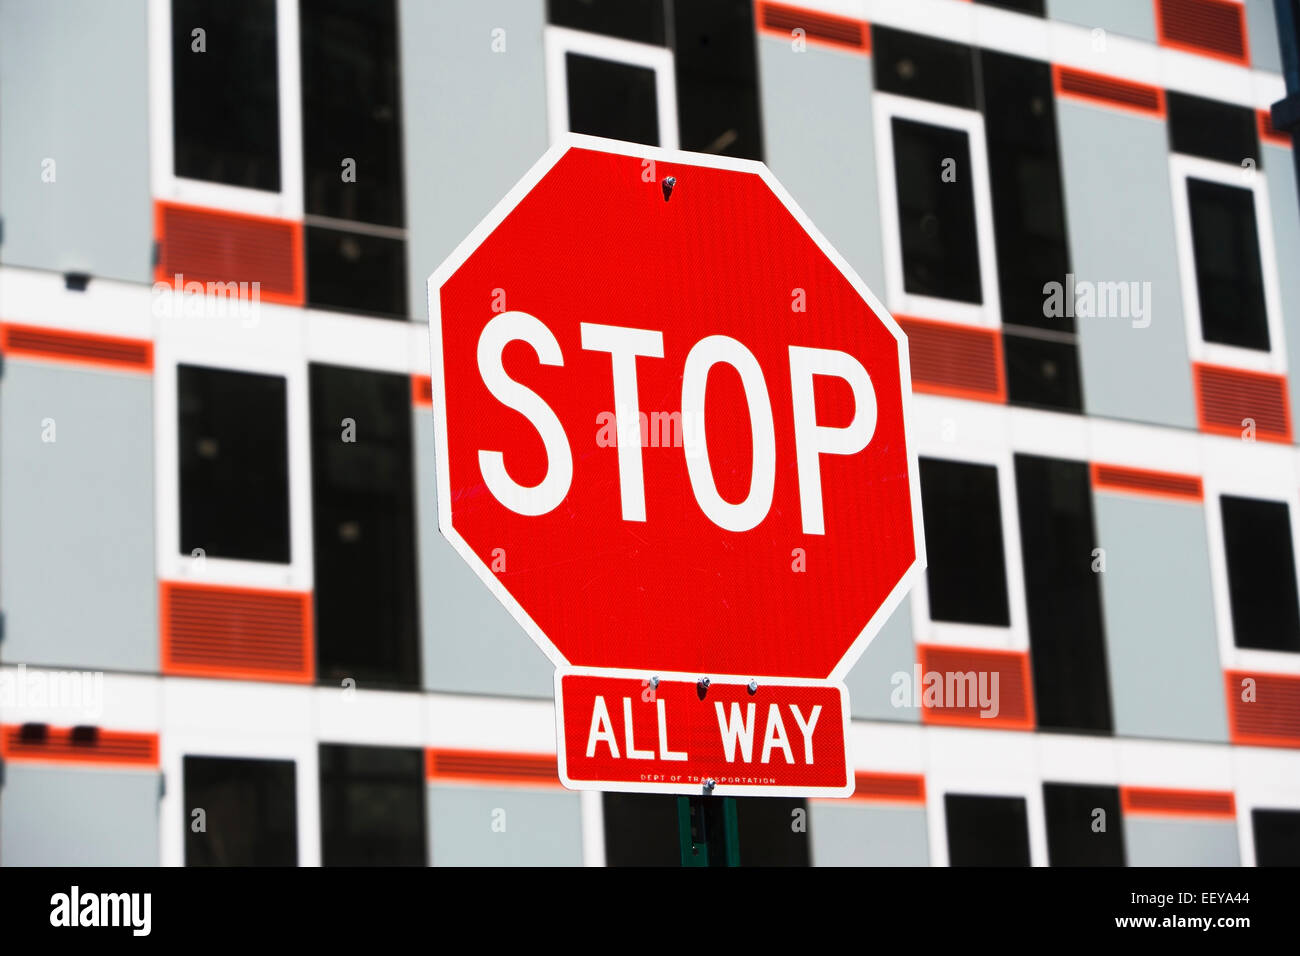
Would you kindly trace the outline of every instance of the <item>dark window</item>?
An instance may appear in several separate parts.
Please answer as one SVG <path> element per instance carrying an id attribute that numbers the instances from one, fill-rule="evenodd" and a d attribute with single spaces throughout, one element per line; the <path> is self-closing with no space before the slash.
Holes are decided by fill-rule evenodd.
<path id="1" fill-rule="evenodd" d="M 317 673 L 321 682 L 336 683 L 349 676 L 362 685 L 417 687 L 420 681 L 410 380 L 409 376 L 311 364 L 310 383 Z"/>
<path id="2" fill-rule="evenodd" d="M 1000 626 L 1010 625 L 997 467 L 922 457 L 920 467 L 927 559 L 927 578 L 931 619 Z"/>
<path id="3" fill-rule="evenodd" d="M 1300 866 L 1300 810 L 1290 809 L 1252 809 L 1252 816 L 1256 862 L 1257 866 Z"/>
<path id="4" fill-rule="evenodd" d="M 548 21 L 554 25 L 651 44 L 662 45 L 665 41 L 664 14 L 664 0 L 551 0 L 547 0 Z"/>
<path id="5" fill-rule="evenodd" d="M 607 792 L 603 796 L 603 808 L 606 861 L 608 866 L 681 866 L 681 857 L 677 802 L 677 796 L 661 794 L 622 793 Z"/>
<path id="6" fill-rule="evenodd" d="M 957 794 L 945 794 L 944 798 L 950 866 L 1030 866 L 1030 857 L 1026 800 L 1020 797 L 1001 797 Z"/>
<path id="7" fill-rule="evenodd" d="M 1044 8 L 1044 0 L 974 0 L 974 2 L 985 5 L 998 7 L 1041 17 L 1045 15 Z"/>
<path id="8" fill-rule="evenodd" d="M 969 139 L 965 131 L 894 117 L 892 123 L 905 291 L 912 293 L 974 303 L 982 303 L 982 297 Z M 955 181 L 945 181 L 945 168 L 955 169 Z"/>
<path id="9" fill-rule="evenodd" d="M 1188 177 L 1187 184 L 1202 333 L 1206 341 L 1265 351 L 1270 349 L 1270 341 L 1264 296 L 1257 223 L 1253 190 Z"/>
<path id="10" fill-rule="evenodd" d="M 1096 546 L 1088 464 L 1016 454 L 1016 483 L 1037 721 L 1040 728 L 1110 732 L 1112 724 L 1098 576 L 1092 569 Z"/>
<path id="11" fill-rule="evenodd" d="M 1020 334 L 1009 328 L 1003 327 L 1003 349 L 1007 375 L 1008 399 L 1012 404 L 1059 410 L 1082 411 L 1083 401 L 1077 347 L 1070 333 L 1030 333 Z"/>
<path id="12" fill-rule="evenodd" d="M 305 229 L 306 245 L 307 300 L 311 307 L 404 319 L 407 314 L 406 242 L 402 238 L 310 225 Z"/>
<path id="13" fill-rule="evenodd" d="M 297 829 L 294 761 L 287 760 L 250 759 L 186 755 L 183 760 L 185 865 L 191 866 L 297 866 Z"/>
<path id="14" fill-rule="evenodd" d="M 740 860 L 742 866 L 810 866 L 810 855 L 807 805 L 805 800 L 767 797 L 736 798 L 739 838 Z"/>
<path id="15" fill-rule="evenodd" d="M 172 39 L 174 170 L 177 176 L 277 192 L 281 186 L 277 60 L 276 0 L 172 0 Z M 194 30 L 202 29 L 203 52 L 196 52 Z"/>
<path id="16" fill-rule="evenodd" d="M 395 0 L 299 0 L 302 93 L 302 111 L 305 213 L 398 227 L 404 224 L 401 124 Z M 355 160 L 355 181 L 344 181 L 344 159 Z"/>
<path id="17" fill-rule="evenodd" d="M 201 548 L 205 556 L 268 562 L 289 563 L 290 539 L 286 381 L 283 377 L 180 364 L 177 369 L 178 393 L 180 510 L 180 552 L 188 555 Z"/>
<path id="18" fill-rule="evenodd" d="M 1052 783 L 1044 783 L 1043 788 L 1049 859 L 1050 866 L 1125 866 L 1125 857 L 1122 820 L 1118 788 L 1113 786 L 1093 786 Z"/>
<path id="19" fill-rule="evenodd" d="M 1175 92 L 1166 91 L 1168 133 L 1171 151 L 1227 162 L 1237 166 L 1247 159 L 1261 163 L 1256 115 L 1252 109 Z"/>
<path id="20" fill-rule="evenodd" d="M 569 52 L 566 56 L 567 95 L 570 131 L 657 146 L 659 139 L 655 73 L 653 69 Z"/>
<path id="21" fill-rule="evenodd" d="M 321 744 L 319 749 L 322 862 L 325 866 L 426 865 L 426 791 L 423 750 L 417 749 Z"/>
<path id="22" fill-rule="evenodd" d="M 973 108 L 975 104 L 975 87 L 971 48 L 965 45 L 872 25 L 872 57 L 875 67 L 876 88 L 884 92 L 910 96 L 966 108 Z"/>
<path id="23" fill-rule="evenodd" d="M 674 54 L 681 149 L 762 160 L 762 149 L 753 7 L 750 0 L 690 0 L 673 6 Z"/>
<path id="24" fill-rule="evenodd" d="M 1262 500 L 1224 495 L 1220 500 L 1234 638 L 1238 647 L 1270 650 L 1300 652 L 1300 602 L 1297 595 L 1296 569 L 1288 505 L 1284 502 Z"/>

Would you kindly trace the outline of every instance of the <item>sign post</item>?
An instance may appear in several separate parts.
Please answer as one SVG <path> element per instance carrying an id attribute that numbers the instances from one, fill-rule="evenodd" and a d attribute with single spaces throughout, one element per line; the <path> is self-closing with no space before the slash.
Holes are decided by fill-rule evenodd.
<path id="1" fill-rule="evenodd" d="M 890 315 L 762 164 L 570 135 L 552 148 L 428 280 L 439 529 L 554 663 L 559 778 L 569 788 L 674 793 L 694 798 L 682 820 L 683 858 L 722 858 L 737 854 L 735 804 L 711 798 L 741 795 L 846 796 L 853 791 L 846 673 L 925 567 L 916 460 L 907 425 L 911 391 L 906 339 Z"/>

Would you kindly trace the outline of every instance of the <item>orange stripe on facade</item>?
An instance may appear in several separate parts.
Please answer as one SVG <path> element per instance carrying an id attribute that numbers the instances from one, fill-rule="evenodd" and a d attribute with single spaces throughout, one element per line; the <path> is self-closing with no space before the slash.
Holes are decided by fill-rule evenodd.
<path id="1" fill-rule="evenodd" d="M 1140 787 L 1120 787 L 1122 812 L 1127 815 L 1189 816 L 1223 819 L 1234 819 L 1236 812 L 1234 793 L 1227 791 L 1182 790 Z"/>
<path id="2" fill-rule="evenodd" d="M 1036 723 L 1028 652 L 991 650 L 943 645 L 917 645 L 917 653 L 920 666 L 922 715 L 923 723 L 1001 729 L 1032 730 Z M 981 688 L 996 706 L 986 710 L 980 702 Z M 936 674 L 941 684 L 930 691 L 934 678 Z M 996 698 L 993 695 L 993 674 L 997 676 Z M 937 693 L 939 701 L 929 700 Z"/>
<path id="3" fill-rule="evenodd" d="M 1116 465 L 1093 463 L 1091 469 L 1093 490 L 1136 494 L 1183 501 L 1203 501 L 1203 483 L 1199 476 L 1147 470 Z"/>
<path id="4" fill-rule="evenodd" d="M 1258 131 L 1261 140 L 1272 145 L 1290 148 L 1293 144 L 1291 134 L 1283 130 L 1279 130 L 1273 124 L 1270 110 L 1257 110 Z"/>
<path id="5" fill-rule="evenodd" d="M 1250 61 L 1249 43 L 1244 3 L 1239 0 L 1155 0 L 1156 33 L 1159 45 L 1173 49 L 1223 60 L 1240 65 L 1248 65 Z"/>
<path id="6" fill-rule="evenodd" d="M 75 764 L 98 767 L 114 766 L 146 768 L 157 768 L 159 764 L 159 739 L 156 733 L 110 731 L 93 728 L 51 727 L 39 724 L 18 725 L 0 725 L 0 758 L 6 761 Z"/>
<path id="7" fill-rule="evenodd" d="M 855 776 L 855 791 L 851 799 L 855 801 L 884 802 L 924 805 L 926 798 L 925 778 L 921 775 L 874 772 L 857 772 Z"/>
<path id="8" fill-rule="evenodd" d="M 1225 671 L 1225 677 L 1230 741 L 1235 744 L 1300 748 L 1300 675 L 1277 674 L 1252 671 Z"/>
<path id="9" fill-rule="evenodd" d="M 1058 98 L 1067 98 L 1082 101 L 1094 106 L 1105 106 L 1133 112 L 1152 118 L 1164 118 L 1166 111 L 1164 92 L 1161 88 L 1119 79 L 1112 76 L 1054 64 L 1052 69 L 1054 90 Z"/>
<path id="10" fill-rule="evenodd" d="M 79 364 L 121 370 L 152 372 L 154 363 L 153 343 L 148 340 L 72 331 L 20 324 L 0 323 L 0 351 L 9 356 Z"/>
<path id="11" fill-rule="evenodd" d="M 426 752 L 426 776 L 429 782 L 489 786 L 506 785 L 540 787 L 560 787 L 557 760 L 555 754 L 541 754 L 454 749 L 429 748 Z"/>
<path id="12" fill-rule="evenodd" d="M 1252 425 L 1254 438 L 1290 444 L 1292 432 L 1286 376 L 1193 362 L 1193 378 L 1196 395 L 1199 430 L 1243 439 Z"/>
<path id="13" fill-rule="evenodd" d="M 801 30 L 807 42 L 868 54 L 871 50 L 870 26 L 866 21 L 824 13 L 786 4 L 758 2 L 755 11 L 758 31 L 793 41 L 798 35 L 792 31 Z"/>
<path id="14" fill-rule="evenodd" d="M 1001 334 L 996 330 L 896 314 L 895 319 L 907 337 L 913 390 L 917 392 L 1005 404 L 1007 395 Z"/>
<path id="15" fill-rule="evenodd" d="M 423 375 L 412 375 L 411 380 L 413 404 L 418 407 L 432 407 L 432 387 L 431 376 Z"/>

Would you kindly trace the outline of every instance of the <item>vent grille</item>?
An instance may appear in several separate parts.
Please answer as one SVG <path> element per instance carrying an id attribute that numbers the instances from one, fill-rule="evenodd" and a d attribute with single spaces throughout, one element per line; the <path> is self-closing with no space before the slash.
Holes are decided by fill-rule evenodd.
<path id="1" fill-rule="evenodd" d="M 1300 676 L 1236 671 L 1228 671 L 1225 675 L 1231 742 L 1267 746 L 1300 747 Z M 1254 681 L 1254 700 L 1243 700 L 1243 681 L 1249 678 Z"/>
<path id="2" fill-rule="evenodd" d="M 0 728 L 0 759 L 16 761 L 34 761 L 141 767 L 157 767 L 159 763 L 158 734 L 101 730 L 97 728 L 52 728 L 41 725 L 7 725 Z"/>
<path id="3" fill-rule="evenodd" d="M 1093 463 L 1092 468 L 1092 483 L 1095 490 L 1133 493 L 1193 501 L 1203 501 L 1203 487 L 1201 478 L 1197 476 L 1145 470 L 1121 466 Z"/>
<path id="4" fill-rule="evenodd" d="M 855 774 L 855 789 L 852 799 L 876 802 L 881 801 L 924 804 L 926 796 L 924 777 L 919 775 L 867 772 Z"/>
<path id="5" fill-rule="evenodd" d="M 1248 419 L 1254 422 L 1256 438 L 1290 443 L 1291 432 L 1286 377 L 1282 376 L 1196 363 L 1194 367 L 1199 424 L 1202 431 L 1241 437 Z"/>
<path id="6" fill-rule="evenodd" d="M 1054 87 L 1058 96 L 1086 101 L 1094 105 L 1103 105 L 1136 111 L 1147 115 L 1161 117 L 1165 114 L 1164 91 L 1160 88 L 1118 79 L 1110 76 L 1056 65 L 1053 69 Z"/>
<path id="7" fill-rule="evenodd" d="M 167 674 L 297 682 L 310 682 L 313 678 L 312 611 L 310 593 L 268 591 L 172 582 L 161 582 L 162 672 Z"/>
<path id="8" fill-rule="evenodd" d="M 302 225 L 298 222 L 218 211 L 168 203 L 158 202 L 155 206 L 155 229 L 160 251 L 155 280 L 172 284 L 178 274 L 183 282 L 220 283 L 259 282 L 257 293 L 262 301 L 302 306 L 304 297 Z"/>
<path id="9" fill-rule="evenodd" d="M 1258 110 L 1257 114 L 1259 135 L 1262 140 L 1276 146 L 1292 147 L 1292 138 L 1289 133 L 1274 126 L 1270 110 Z"/>
<path id="10" fill-rule="evenodd" d="M 412 389 L 412 400 L 415 405 L 421 407 L 432 407 L 432 384 L 430 376 L 420 375 L 411 375 Z"/>
<path id="11" fill-rule="evenodd" d="M 1162 45 L 1245 64 L 1249 62 L 1244 3 L 1227 0 L 1156 0 L 1157 32 Z"/>
<path id="12" fill-rule="evenodd" d="M 1033 729 L 1035 721 L 1027 652 L 995 651 L 948 646 L 918 645 L 923 693 L 928 675 L 938 673 L 944 681 L 944 690 L 941 696 L 945 706 L 933 707 L 923 703 L 922 720 L 930 724 L 950 724 L 1005 729 Z M 974 672 L 976 693 L 983 674 L 988 693 L 992 691 L 991 674 L 998 673 L 997 715 L 988 717 L 981 716 L 978 698 L 971 704 L 970 683 L 952 675 L 966 675 Z M 965 695 L 965 706 L 957 706 L 963 697 L 951 693 L 959 684 Z"/>
<path id="13" fill-rule="evenodd" d="M 153 345 L 151 341 L 59 330 L 25 325 L 5 324 L 0 327 L 0 350 L 9 355 L 91 364 L 118 369 L 153 371 Z"/>
<path id="14" fill-rule="evenodd" d="M 995 331 L 909 317 L 896 316 L 898 323 L 908 337 L 912 382 L 915 391 L 988 401 L 1006 402 L 1006 390 L 1003 366 L 1001 336 Z"/>
<path id="15" fill-rule="evenodd" d="M 430 781 L 445 782 L 492 784 L 517 784 L 559 786 L 557 758 L 553 755 L 445 749 L 428 749 L 426 756 L 427 777 Z"/>
<path id="16" fill-rule="evenodd" d="M 863 21 L 816 12 L 789 5 L 772 3 L 758 3 L 759 28 L 765 32 L 776 33 L 789 40 L 793 29 L 802 29 L 809 42 L 820 42 L 839 47 L 865 52 L 870 51 L 870 36 L 868 24 Z"/>
<path id="17" fill-rule="evenodd" d="M 1235 800 L 1232 792 L 1222 791 L 1199 791 L 1133 787 L 1121 787 L 1121 806 L 1124 814 L 1179 815 L 1223 817 L 1231 818 L 1235 816 Z"/>

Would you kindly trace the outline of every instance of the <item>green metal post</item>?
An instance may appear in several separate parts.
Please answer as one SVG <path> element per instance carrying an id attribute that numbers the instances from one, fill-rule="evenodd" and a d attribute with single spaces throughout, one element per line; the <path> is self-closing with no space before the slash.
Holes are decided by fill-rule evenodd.
<path id="1" fill-rule="evenodd" d="M 735 867 L 740 866 L 738 816 L 735 797 L 714 798 L 705 796 L 680 796 L 678 800 L 678 820 L 682 867 L 724 866 Z"/>

